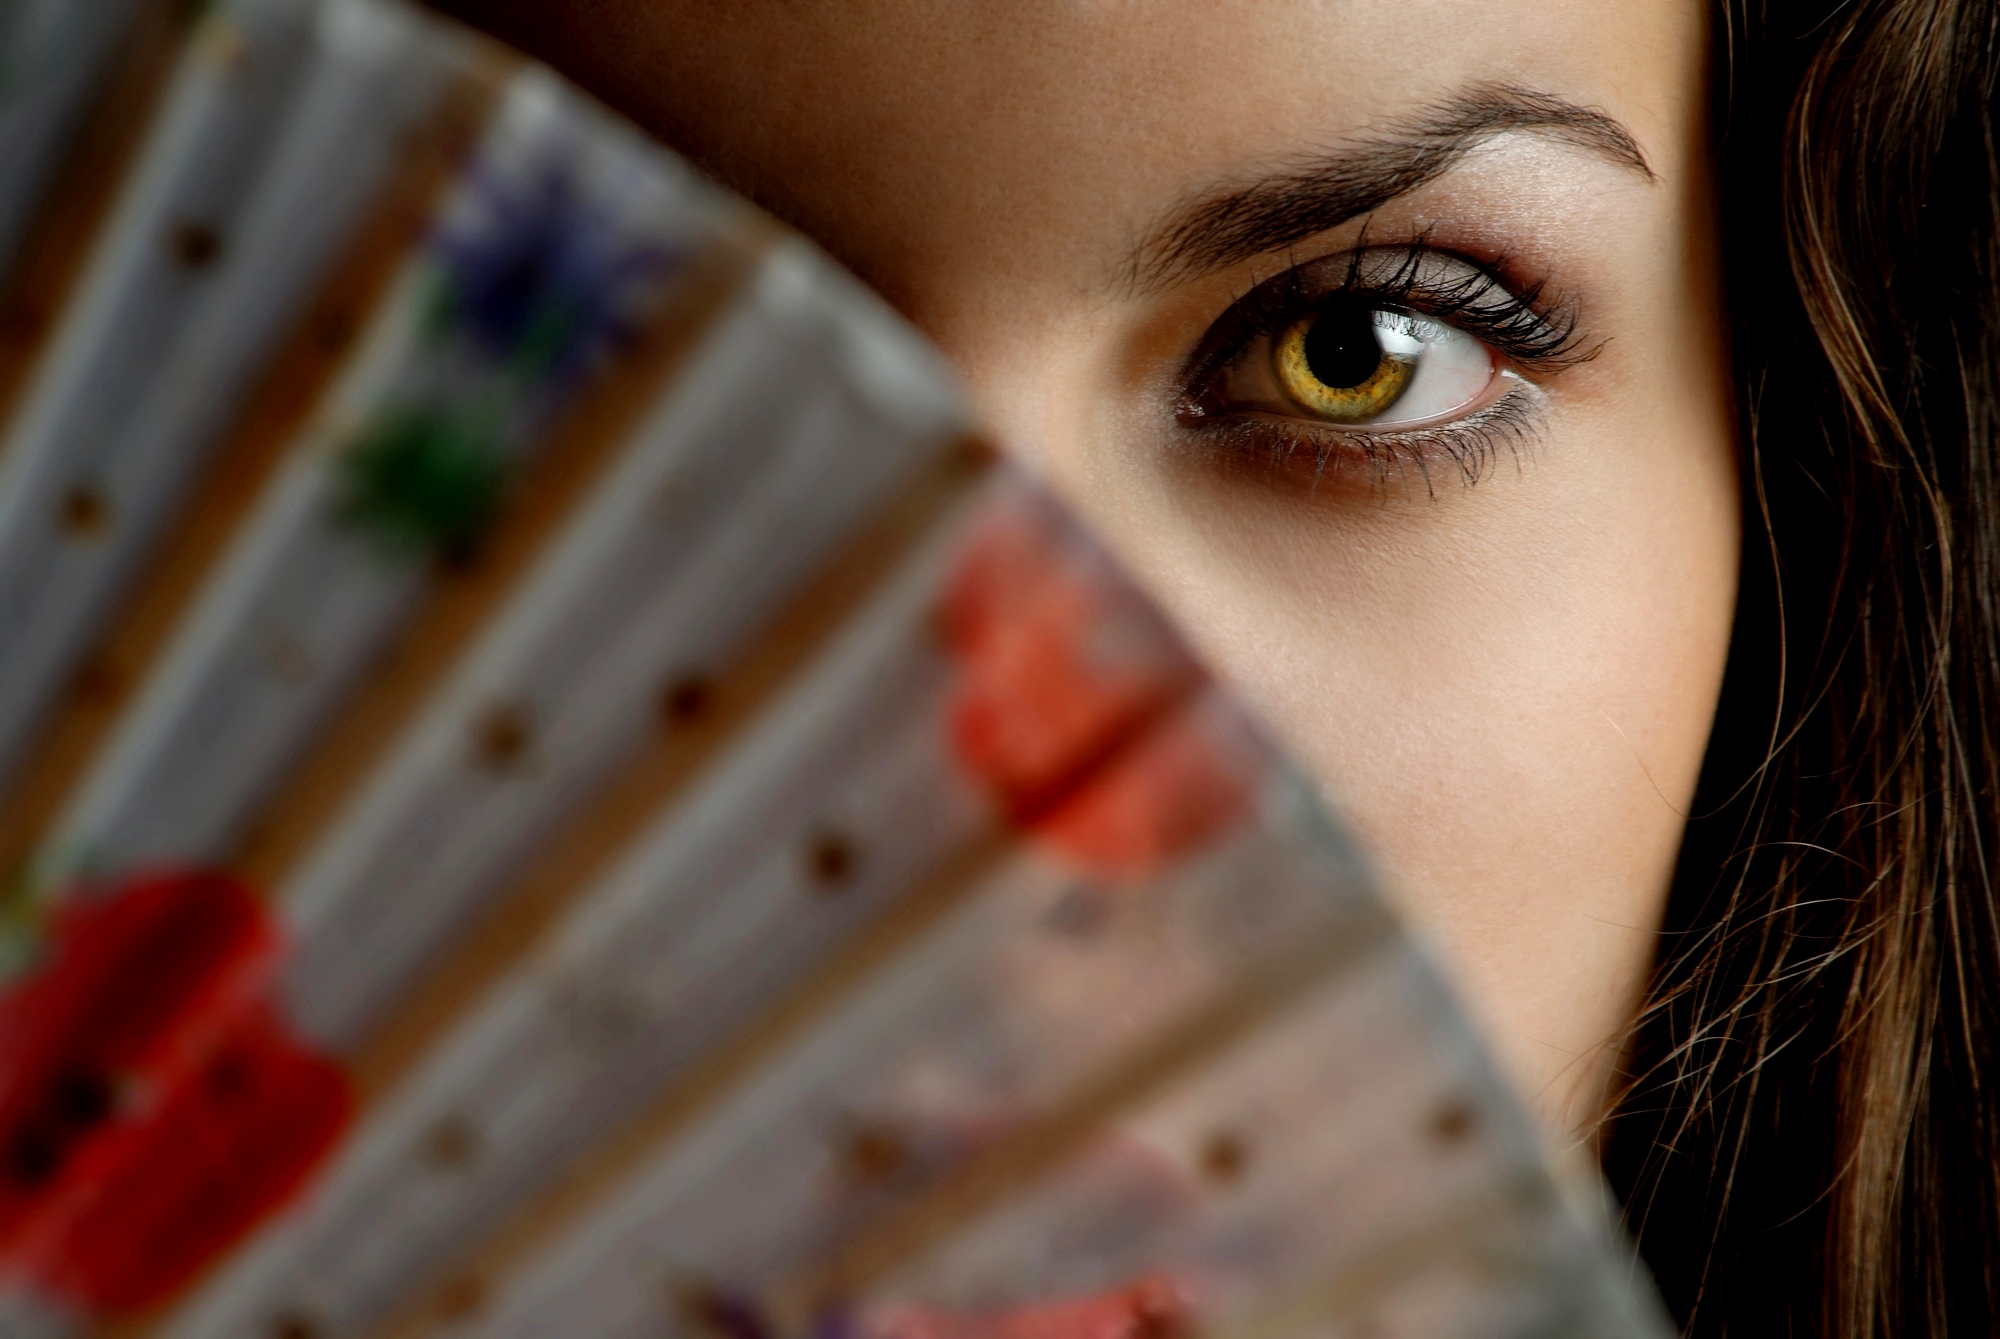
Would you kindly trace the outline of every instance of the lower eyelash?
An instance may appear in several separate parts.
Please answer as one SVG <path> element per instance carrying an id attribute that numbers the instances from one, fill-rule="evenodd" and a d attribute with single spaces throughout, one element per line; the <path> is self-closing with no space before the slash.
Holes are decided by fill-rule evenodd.
<path id="1" fill-rule="evenodd" d="M 1239 470 L 1260 465 L 1293 481 L 1309 468 L 1314 489 L 1344 468 L 1366 468 L 1375 487 L 1384 487 L 1413 472 L 1421 478 L 1428 495 L 1435 497 L 1439 475 L 1458 474 L 1462 486 L 1471 487 L 1487 475 L 1503 453 L 1519 463 L 1522 451 L 1532 448 L 1545 398 L 1540 389 L 1524 379 L 1512 378 L 1513 383 L 1502 397 L 1477 412 L 1455 421 L 1412 430 L 1371 432 L 1344 430 L 1302 419 L 1238 415 L 1186 422 L 1183 430 L 1194 434 L 1200 451 L 1222 467 Z"/>

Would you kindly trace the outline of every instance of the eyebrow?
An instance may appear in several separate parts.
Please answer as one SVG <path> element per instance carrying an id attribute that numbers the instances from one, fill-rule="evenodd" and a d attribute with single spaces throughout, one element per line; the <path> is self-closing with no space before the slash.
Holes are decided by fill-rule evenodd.
<path id="1" fill-rule="evenodd" d="M 1149 292 L 1290 246 L 1370 212 L 1440 176 L 1473 150 L 1504 133 L 1529 132 L 1586 150 L 1632 170 L 1650 182 L 1657 179 L 1631 133 L 1607 113 L 1513 85 L 1480 85 L 1428 110 L 1404 126 L 1307 161 L 1242 188 L 1204 197 L 1177 207 L 1135 247 L 1122 270 L 1126 286 L 1135 293 Z"/>

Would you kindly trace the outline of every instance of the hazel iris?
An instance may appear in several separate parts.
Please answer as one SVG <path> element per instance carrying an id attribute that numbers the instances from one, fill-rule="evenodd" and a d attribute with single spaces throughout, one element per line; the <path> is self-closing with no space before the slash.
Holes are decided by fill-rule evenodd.
<path id="1" fill-rule="evenodd" d="M 1416 371 L 1416 359 L 1387 352 L 1377 327 L 1376 314 L 1364 307 L 1338 303 L 1308 314 L 1289 326 L 1275 344 L 1276 373 L 1284 391 L 1303 408 L 1317 416 L 1337 422 L 1361 422 L 1393 406 L 1408 387 Z"/>

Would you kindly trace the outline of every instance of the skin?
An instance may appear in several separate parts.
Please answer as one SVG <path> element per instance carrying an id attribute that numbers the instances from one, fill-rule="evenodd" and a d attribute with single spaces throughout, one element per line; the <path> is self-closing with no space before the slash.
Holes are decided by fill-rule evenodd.
<path id="1" fill-rule="evenodd" d="M 463 0 L 460 11 L 552 59 L 739 189 L 808 232 L 897 305 L 954 357 L 987 424 L 1090 518 L 1220 672 L 1261 708 L 1357 830 L 1405 910 L 1430 936 L 1525 1090 L 1557 1131 L 1589 1132 L 1611 1092 L 1621 1031 L 1638 1001 L 1716 702 L 1735 600 L 1740 504 L 1706 169 L 1704 20 L 1693 0 L 1471 0 L 1178 4 L 1021 0 L 1007 6 L 634 0 Z M 1447 460 L 1308 471 L 1200 448 L 1177 412 L 1181 364 L 1231 302 L 1288 266 L 1351 248 L 1364 233 L 1373 241 L 1416 235 L 1563 297 L 1593 358 L 1557 370 L 1525 370 L 1533 418 L 1468 483 Z M 1412 125 L 1472 88 L 1521 87 L 1616 118 L 1651 173 L 1573 136 L 1530 128 L 1489 135 L 1427 183 L 1361 217 L 1212 272 L 1135 285 L 1133 255 L 1182 206 Z"/>

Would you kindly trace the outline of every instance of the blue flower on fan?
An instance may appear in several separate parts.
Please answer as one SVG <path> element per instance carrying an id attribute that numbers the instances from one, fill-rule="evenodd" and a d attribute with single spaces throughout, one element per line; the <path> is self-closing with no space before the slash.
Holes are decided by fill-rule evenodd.
<path id="1" fill-rule="evenodd" d="M 680 257 L 668 246 L 631 242 L 583 197 L 561 167 L 550 166 L 524 182 L 504 181 L 488 171 L 475 174 L 472 184 L 479 197 L 481 216 L 473 226 L 447 227 L 434 241 L 433 251 L 440 263 L 440 281 L 430 314 L 434 335 L 464 334 L 486 354 L 522 377 L 563 381 L 585 367 L 608 346 L 629 333 L 637 305 Z"/>

